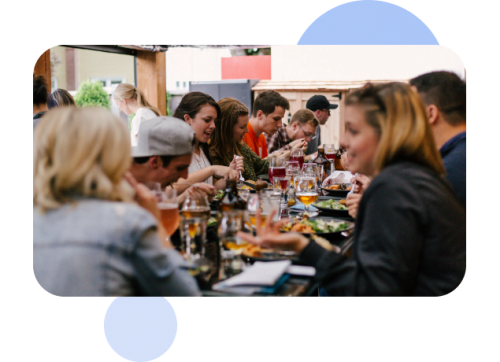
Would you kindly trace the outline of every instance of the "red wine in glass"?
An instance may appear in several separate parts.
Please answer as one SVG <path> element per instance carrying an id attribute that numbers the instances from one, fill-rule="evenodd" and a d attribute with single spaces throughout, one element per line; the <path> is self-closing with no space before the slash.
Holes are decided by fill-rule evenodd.
<path id="1" fill-rule="evenodd" d="M 273 178 L 274 176 L 279 177 L 285 177 L 286 175 L 286 168 L 284 167 L 269 167 L 269 180 L 272 185 L 273 181 Z"/>
<path id="2" fill-rule="evenodd" d="M 279 179 L 280 185 L 282 190 L 286 190 L 288 185 L 288 179 L 281 179 L 280 181 Z"/>
<path id="3" fill-rule="evenodd" d="M 303 155 L 301 156 L 292 156 L 290 157 L 290 161 L 297 161 L 299 164 L 299 169 L 302 169 L 304 162 L 304 157 Z"/>
<path id="4" fill-rule="evenodd" d="M 335 161 L 336 157 L 336 154 L 334 153 L 325 153 L 325 157 L 328 159 Z"/>

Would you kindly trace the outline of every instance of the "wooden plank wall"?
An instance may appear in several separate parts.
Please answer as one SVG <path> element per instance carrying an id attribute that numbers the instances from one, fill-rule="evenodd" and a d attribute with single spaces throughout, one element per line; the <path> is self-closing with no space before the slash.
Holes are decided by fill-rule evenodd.
<path id="1" fill-rule="evenodd" d="M 51 90 L 51 77 L 50 56 L 50 49 L 49 49 L 41 55 L 37 61 L 34 68 L 34 75 L 42 75 L 45 77 L 48 87 L 48 91 L 50 94 Z"/>
<path id="2" fill-rule="evenodd" d="M 143 91 L 148 102 L 160 110 L 161 115 L 166 115 L 167 108 L 166 99 L 166 58 L 164 52 L 159 52 L 157 53 L 145 51 L 137 51 L 137 87 Z"/>

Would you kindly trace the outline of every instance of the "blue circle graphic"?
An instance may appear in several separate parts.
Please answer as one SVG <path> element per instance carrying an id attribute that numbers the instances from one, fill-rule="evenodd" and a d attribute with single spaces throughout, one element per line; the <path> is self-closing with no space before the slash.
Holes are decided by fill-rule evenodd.
<path id="1" fill-rule="evenodd" d="M 106 337 L 109 344 L 115 352 L 124 358 L 136 362 L 143 362 L 153 360 L 164 354 L 171 346 L 175 338 L 177 330 L 177 321 L 175 313 L 171 305 L 165 298 L 157 297 L 121 297 L 115 299 L 108 308 L 104 322 L 104 328 Z"/>
<path id="2" fill-rule="evenodd" d="M 364 0 L 347 3 L 331 9 L 313 22 L 304 33 L 300 39 L 298 45 L 439 45 L 438 41 L 428 27 L 418 18 L 408 11 L 396 5 L 380 1 L 368 1 Z"/>

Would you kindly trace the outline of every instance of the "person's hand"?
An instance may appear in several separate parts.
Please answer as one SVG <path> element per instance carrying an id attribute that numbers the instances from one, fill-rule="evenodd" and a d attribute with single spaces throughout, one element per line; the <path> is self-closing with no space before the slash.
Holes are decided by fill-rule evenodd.
<path id="1" fill-rule="evenodd" d="M 256 216 L 256 236 L 239 231 L 237 235 L 242 239 L 250 243 L 267 248 L 286 250 L 291 250 L 299 253 L 308 245 L 309 241 L 306 237 L 298 233 L 281 233 L 280 228 L 289 220 L 283 219 L 275 223 L 272 220 L 276 210 L 273 210 L 267 218 L 264 227 L 261 226 L 261 216 L 260 211 L 257 211 Z"/>
<path id="2" fill-rule="evenodd" d="M 192 195 L 196 194 L 204 196 L 207 196 L 209 202 L 211 202 L 212 201 L 214 197 L 216 192 L 215 187 L 206 183 L 197 183 L 187 189 L 188 194 Z"/>
<path id="3" fill-rule="evenodd" d="M 371 182 L 370 178 L 366 176 L 361 174 L 358 174 L 353 177 L 352 177 L 350 181 L 354 188 L 353 192 L 358 194 L 362 194 L 367 188 Z"/>
<path id="4" fill-rule="evenodd" d="M 346 201 L 346 205 L 348 209 L 348 212 L 351 217 L 356 218 L 357 213 L 360 201 L 361 201 L 362 195 L 363 194 L 353 194 L 351 193 L 347 195 Z"/>
<path id="5" fill-rule="evenodd" d="M 285 151 L 284 151 L 278 156 L 284 159 L 286 161 L 288 161 L 289 160 L 291 155 L 291 151 L 289 150 Z"/>
<path id="6" fill-rule="evenodd" d="M 308 144 L 306 140 L 303 137 L 302 139 L 298 139 L 293 141 L 289 144 L 292 149 L 306 148 L 307 149 Z"/>
<path id="7" fill-rule="evenodd" d="M 224 166 L 211 166 L 214 167 L 214 175 L 222 178 L 225 180 L 229 179 L 233 179 L 238 180 L 239 178 L 239 171 L 237 171 L 228 167 Z"/>
<path id="8" fill-rule="evenodd" d="M 308 160 L 314 159 L 317 157 L 318 153 L 317 150 L 316 152 L 310 155 L 305 156 L 305 158 L 303 159 Z"/>
<path id="9" fill-rule="evenodd" d="M 144 184 L 138 183 L 128 170 L 124 175 L 125 180 L 131 185 L 135 192 L 135 201 L 142 207 L 151 213 L 157 220 L 161 220 L 160 212 L 157 205 L 157 198 Z"/>
<path id="10" fill-rule="evenodd" d="M 348 152 L 343 152 L 341 156 L 341 164 L 344 170 L 348 171 L 349 169 L 349 157 Z"/>
<path id="11" fill-rule="evenodd" d="M 234 155 L 233 159 L 229 166 L 229 168 L 233 169 L 234 170 L 243 172 L 244 171 L 243 158 L 243 157 L 235 155 Z"/>

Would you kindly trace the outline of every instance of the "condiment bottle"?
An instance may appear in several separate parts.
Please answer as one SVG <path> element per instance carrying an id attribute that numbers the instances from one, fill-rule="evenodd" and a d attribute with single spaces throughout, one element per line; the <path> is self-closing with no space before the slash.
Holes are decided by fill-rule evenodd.
<path id="1" fill-rule="evenodd" d="M 226 186 L 225 193 L 221 200 L 219 204 L 219 211 L 242 210 L 246 210 L 247 204 L 245 200 L 239 196 L 236 185 L 236 179 L 228 179 L 226 182 Z"/>

